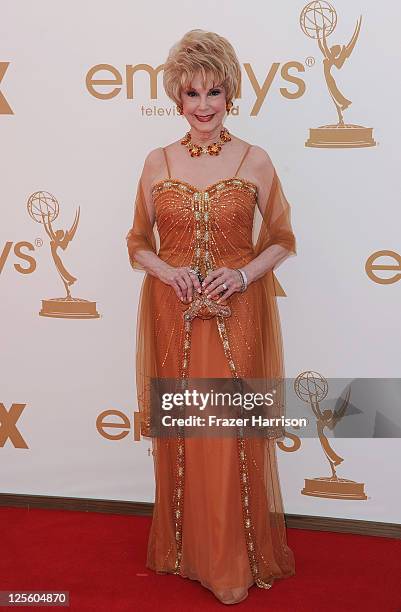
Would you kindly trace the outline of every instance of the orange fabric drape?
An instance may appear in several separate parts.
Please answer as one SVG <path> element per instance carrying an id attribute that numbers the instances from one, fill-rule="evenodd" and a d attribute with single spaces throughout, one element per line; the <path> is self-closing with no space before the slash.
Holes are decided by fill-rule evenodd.
<path id="1" fill-rule="evenodd" d="M 156 497 L 146 566 L 156 571 L 177 573 L 198 580 L 225 603 L 234 603 L 244 598 L 249 587 L 254 581 L 260 586 L 295 573 L 294 557 L 286 542 L 285 526 L 277 466 L 275 442 L 283 436 L 283 429 L 278 428 L 268 437 L 248 437 L 240 444 L 236 438 L 186 437 L 184 443 L 175 438 L 152 438 L 155 470 Z M 241 179 L 228 179 L 208 188 L 210 207 L 210 252 L 215 266 L 242 267 L 272 244 L 280 244 L 291 254 L 296 254 L 296 246 L 290 218 L 290 208 L 275 170 L 270 191 L 261 213 L 257 205 L 255 185 Z M 146 274 L 141 290 L 136 335 L 136 379 L 142 435 L 150 436 L 150 378 L 180 378 L 184 329 L 183 313 L 189 305 L 180 302 L 172 288 L 150 274 Z M 234 293 L 228 300 L 232 312 L 225 323 L 232 359 L 240 378 L 282 379 L 284 375 L 282 338 L 276 297 L 279 292 L 273 272 L 269 272 L 249 285 L 245 293 Z M 129 256 L 133 269 L 142 269 L 135 257 L 139 251 L 151 251 L 173 266 L 191 265 L 195 230 L 192 205 L 197 189 L 187 183 L 172 179 L 163 181 L 154 189 L 155 225 L 151 223 L 140 178 L 136 195 L 133 224 L 126 237 Z M 217 331 L 216 318 L 203 320 L 197 317 L 192 322 L 189 378 L 223 378 L 232 376 L 224 345 Z M 183 538 L 176 526 L 177 486 L 182 487 L 180 502 Z M 182 480 L 177 476 L 177 459 L 185 455 Z M 246 485 L 243 480 L 243 470 L 247 470 Z M 252 520 L 243 519 L 247 511 Z"/>

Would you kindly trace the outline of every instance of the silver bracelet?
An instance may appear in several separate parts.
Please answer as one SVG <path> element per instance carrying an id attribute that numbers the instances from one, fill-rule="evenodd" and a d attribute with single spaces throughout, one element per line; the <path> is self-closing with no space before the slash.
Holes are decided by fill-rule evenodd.
<path id="1" fill-rule="evenodd" d="M 236 269 L 240 274 L 242 279 L 242 283 L 241 292 L 244 292 L 246 289 L 248 285 L 248 280 L 245 272 L 241 269 Z"/>

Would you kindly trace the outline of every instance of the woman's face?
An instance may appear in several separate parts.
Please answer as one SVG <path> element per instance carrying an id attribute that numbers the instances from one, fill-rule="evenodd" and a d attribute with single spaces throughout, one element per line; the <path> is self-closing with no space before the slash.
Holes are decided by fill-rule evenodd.
<path id="1" fill-rule="evenodd" d="M 225 91 L 223 86 L 217 86 L 213 87 L 213 79 L 209 77 L 204 87 L 202 81 L 202 77 L 199 72 L 192 80 L 191 87 L 182 89 L 181 95 L 183 114 L 191 126 L 193 128 L 200 132 L 210 132 L 222 126 L 223 121 L 226 113 L 226 98 Z"/>

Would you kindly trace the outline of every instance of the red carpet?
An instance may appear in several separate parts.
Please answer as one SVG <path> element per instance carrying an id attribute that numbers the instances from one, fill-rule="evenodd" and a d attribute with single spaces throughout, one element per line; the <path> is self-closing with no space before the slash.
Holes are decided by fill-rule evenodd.
<path id="1" fill-rule="evenodd" d="M 12 508 L 0 508 L 0 590 L 70 590 L 70 609 L 76 611 L 119 612 L 157 610 L 161 612 L 172 611 L 221 610 L 228 607 L 218 602 L 214 596 L 197 582 L 172 575 L 156 575 L 144 567 L 150 518 L 66 511 L 29 510 Z M 275 583 L 269 591 L 252 587 L 246 600 L 236 605 L 236 609 L 243 611 L 265 610 L 271 612 L 401 612 L 401 541 L 393 539 L 288 529 L 288 540 L 296 559 L 296 576 Z M 69 609 L 39 606 L 29 610 Z"/>

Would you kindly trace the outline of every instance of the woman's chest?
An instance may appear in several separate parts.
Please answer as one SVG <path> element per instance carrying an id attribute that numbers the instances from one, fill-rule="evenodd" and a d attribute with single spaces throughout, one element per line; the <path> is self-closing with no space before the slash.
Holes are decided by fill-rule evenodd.
<path id="1" fill-rule="evenodd" d="M 257 198 L 257 187 L 253 184 L 240 178 L 234 178 L 220 181 L 202 190 L 181 180 L 171 179 L 160 181 L 153 186 L 152 195 L 155 208 L 156 221 L 159 231 L 181 225 L 188 227 L 206 223 L 212 228 L 228 231 L 252 226 Z"/>

